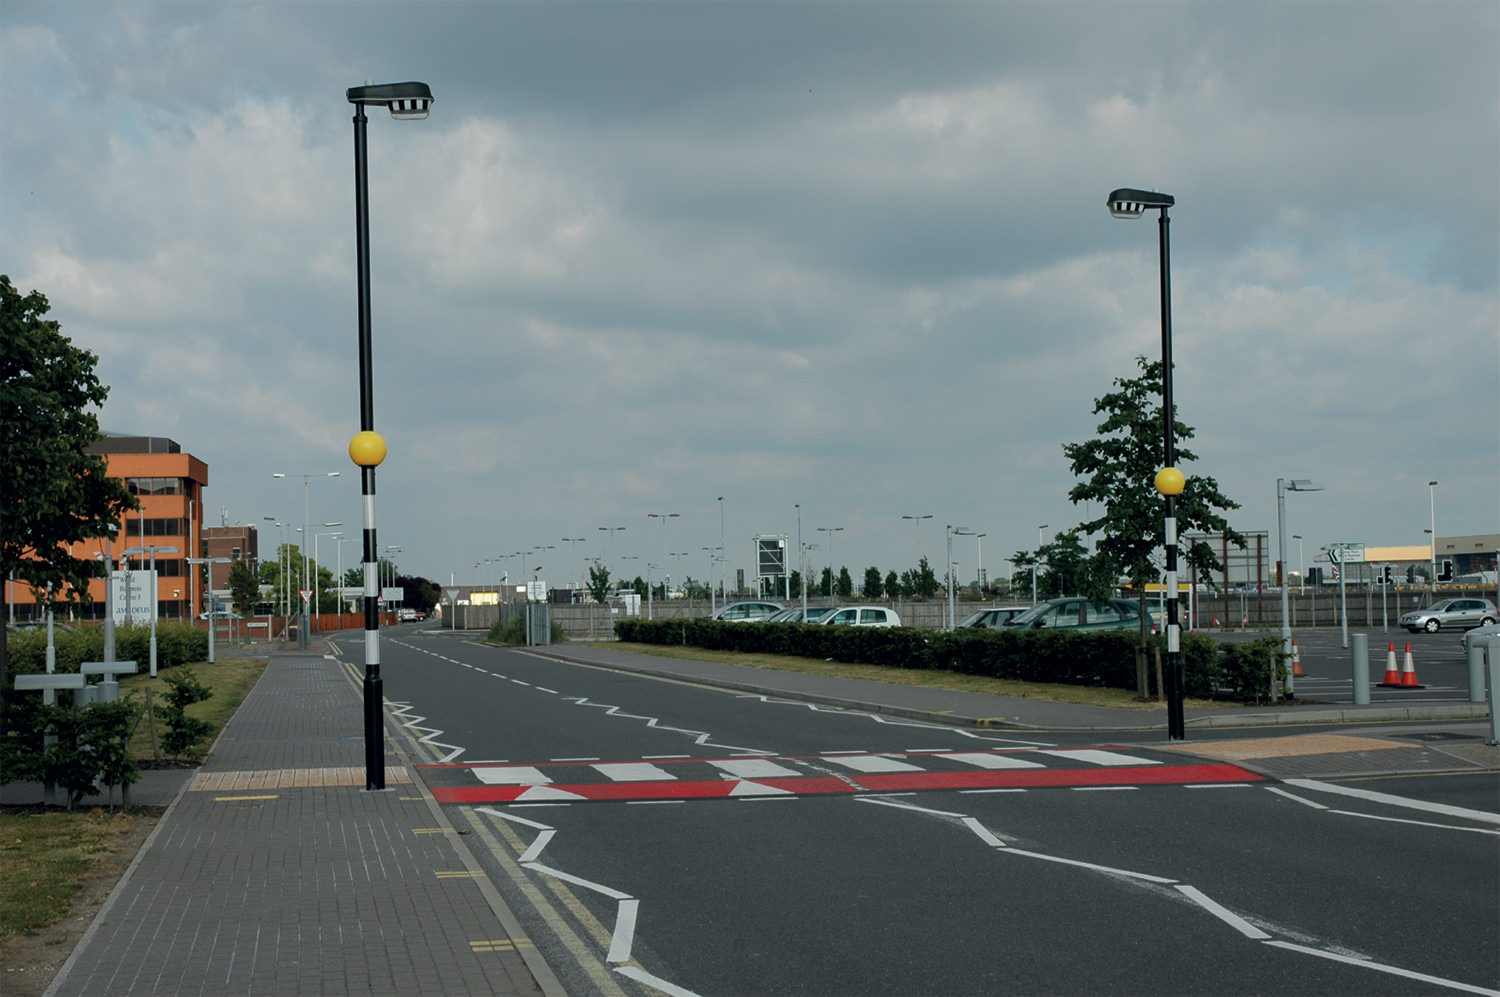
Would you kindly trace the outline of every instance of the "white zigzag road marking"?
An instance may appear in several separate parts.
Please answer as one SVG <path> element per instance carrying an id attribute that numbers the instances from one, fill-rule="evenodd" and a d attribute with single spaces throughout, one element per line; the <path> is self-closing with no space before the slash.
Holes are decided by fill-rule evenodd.
<path id="1" fill-rule="evenodd" d="M 740 698 L 755 699 L 768 704 L 802 707 L 814 712 L 860 717 L 882 724 L 920 729 L 949 731 L 971 739 L 992 742 L 999 742 L 1030 746 L 1050 747 L 1055 746 L 1053 742 L 1047 742 L 1000 737 L 959 727 L 953 727 L 913 720 L 889 717 L 853 708 L 833 707 L 759 694 L 745 693 Z"/>
<path id="2" fill-rule="evenodd" d="M 625 712 L 621 707 L 591 701 L 586 697 L 563 697 L 564 701 L 572 702 L 578 705 L 604 710 L 607 715 L 627 719 L 645 721 L 646 726 L 660 730 L 693 736 L 695 744 L 727 750 L 744 754 L 775 755 L 771 750 L 742 747 L 710 741 L 712 734 L 696 730 L 672 726 L 662 722 L 657 718 Z"/>
<path id="3" fill-rule="evenodd" d="M 445 732 L 441 729 L 418 726 L 428 718 L 421 716 L 415 716 L 410 713 L 412 707 L 410 703 L 393 703 L 391 712 L 403 720 L 401 726 L 416 732 L 424 732 L 425 736 L 418 738 L 419 742 L 436 748 L 449 749 L 449 753 L 438 759 L 439 764 L 450 762 L 465 752 L 465 748 L 434 740 L 438 736 Z"/>

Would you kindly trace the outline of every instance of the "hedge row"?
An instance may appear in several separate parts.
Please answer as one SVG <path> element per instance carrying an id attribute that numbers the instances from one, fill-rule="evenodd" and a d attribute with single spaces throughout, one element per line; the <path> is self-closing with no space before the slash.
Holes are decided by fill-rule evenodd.
<path id="1" fill-rule="evenodd" d="M 746 653 L 779 654 L 907 669 L 928 669 L 1026 681 L 1136 689 L 1138 635 L 1135 631 L 995 630 L 978 628 L 944 631 L 915 628 L 861 628 L 796 624 L 747 624 L 705 620 L 646 621 L 633 619 L 616 621 L 615 632 L 622 641 L 656 644 L 673 644 Z M 1280 658 L 1280 642 L 1269 637 L 1240 644 L 1221 644 L 1205 636 L 1183 635 L 1184 693 L 1194 698 L 1229 698 L 1249 702 L 1269 696 L 1271 662 Z M 1163 649 L 1164 639 L 1153 635 L 1151 645 Z M 1278 682 L 1285 666 L 1278 665 Z"/>
<path id="2" fill-rule="evenodd" d="M 207 633 L 182 622 L 162 622 L 157 625 L 157 661 L 160 669 L 207 659 Z M 103 627 L 87 626 L 72 630 L 54 629 L 57 671 L 77 673 L 82 662 L 103 660 Z M 6 638 L 9 671 L 13 674 L 44 672 L 47 637 L 45 627 L 21 632 L 8 632 Z M 139 671 L 145 671 L 150 659 L 150 626 L 116 626 L 115 653 L 116 660 L 137 662 Z"/>

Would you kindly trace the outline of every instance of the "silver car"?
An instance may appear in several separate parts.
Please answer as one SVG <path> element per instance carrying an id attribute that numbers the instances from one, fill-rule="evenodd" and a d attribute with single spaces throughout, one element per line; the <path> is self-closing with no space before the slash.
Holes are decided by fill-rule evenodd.
<path id="1" fill-rule="evenodd" d="M 956 624 L 957 628 L 980 627 L 995 629 L 1003 629 L 1008 621 L 1028 611 L 1030 607 L 1026 606 L 1011 606 L 1007 607 L 998 607 L 976 610 L 967 615 Z"/>
<path id="2" fill-rule="evenodd" d="M 784 607 L 780 603 L 768 602 L 752 602 L 731 603 L 725 606 L 711 617 L 715 620 L 733 622 L 760 622 L 782 611 Z"/>
<path id="3" fill-rule="evenodd" d="M 1407 613 L 1400 617 L 1399 624 L 1413 634 L 1422 631 L 1434 633 L 1445 627 L 1471 628 L 1495 623 L 1497 619 L 1496 606 L 1487 599 L 1459 597 L 1442 599 L 1425 608 Z"/>

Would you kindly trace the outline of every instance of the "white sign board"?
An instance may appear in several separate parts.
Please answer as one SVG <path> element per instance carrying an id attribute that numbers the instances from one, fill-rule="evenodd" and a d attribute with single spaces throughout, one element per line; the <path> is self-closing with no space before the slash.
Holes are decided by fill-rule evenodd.
<path id="1" fill-rule="evenodd" d="M 1330 544 L 1329 549 L 1330 559 L 1335 563 L 1363 563 L 1365 559 L 1365 547 L 1364 543 L 1347 542 Z"/>
<path id="2" fill-rule="evenodd" d="M 111 573 L 110 582 L 114 621 L 118 625 L 128 623 L 139 625 L 149 625 L 156 612 L 156 573 L 148 569 L 116 571 Z"/>
<path id="3" fill-rule="evenodd" d="M 380 597 L 385 604 L 398 603 L 404 601 L 404 588 L 400 587 L 382 587 Z"/>
<path id="4" fill-rule="evenodd" d="M 535 580 L 527 584 L 527 598 L 532 601 L 545 601 L 547 592 L 547 582 L 540 580 Z"/>

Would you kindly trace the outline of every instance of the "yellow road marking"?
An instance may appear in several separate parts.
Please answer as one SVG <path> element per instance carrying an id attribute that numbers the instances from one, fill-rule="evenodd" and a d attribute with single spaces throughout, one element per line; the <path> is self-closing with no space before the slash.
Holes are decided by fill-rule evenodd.
<path id="1" fill-rule="evenodd" d="M 263 800 L 270 800 L 279 798 L 279 794 L 271 794 L 269 795 L 254 795 L 214 797 L 214 802 L 248 801 Z"/>
<path id="2" fill-rule="evenodd" d="M 516 951 L 520 949 L 535 949 L 534 945 L 527 937 L 513 941 L 509 939 L 481 940 L 474 940 L 469 943 L 471 950 L 476 953 L 491 952 Z"/>
<path id="3" fill-rule="evenodd" d="M 478 878 L 479 874 L 465 870 L 460 871 L 437 871 L 435 874 L 437 878 L 442 879 Z"/>

